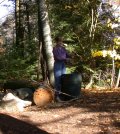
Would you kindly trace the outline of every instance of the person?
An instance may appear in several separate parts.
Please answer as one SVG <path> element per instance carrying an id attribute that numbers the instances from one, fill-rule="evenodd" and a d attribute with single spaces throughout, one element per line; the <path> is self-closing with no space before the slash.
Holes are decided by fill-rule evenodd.
<path id="1" fill-rule="evenodd" d="M 54 64 L 54 69 L 55 85 L 55 97 L 56 101 L 61 101 L 60 97 L 61 85 L 61 76 L 64 74 L 66 74 L 66 67 L 65 63 L 66 61 L 69 57 L 69 55 L 67 51 L 64 46 L 63 39 L 62 37 L 58 36 L 55 38 L 55 42 L 56 44 L 53 48 Z"/>

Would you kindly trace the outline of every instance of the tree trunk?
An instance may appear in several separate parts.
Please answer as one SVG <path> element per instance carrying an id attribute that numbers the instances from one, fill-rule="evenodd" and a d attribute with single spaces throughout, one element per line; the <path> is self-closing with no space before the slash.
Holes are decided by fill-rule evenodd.
<path id="1" fill-rule="evenodd" d="M 19 56 L 24 57 L 24 32 L 25 30 L 23 25 L 23 21 L 24 21 L 22 12 L 23 10 L 23 5 L 22 5 L 20 0 L 16 0 L 15 7 L 15 11 L 16 25 L 16 49 L 19 55 Z"/>
<path id="2" fill-rule="evenodd" d="M 31 31 L 30 20 L 29 22 L 30 18 L 30 12 L 29 14 L 30 10 L 29 5 L 26 1 L 25 5 L 26 7 L 26 15 L 27 27 L 28 37 L 29 45 L 30 47 L 31 39 Z"/>
<path id="3" fill-rule="evenodd" d="M 111 88 L 114 88 L 115 86 L 115 57 L 112 57 L 112 68 L 111 81 Z M 113 47 L 113 51 L 114 53 L 114 49 Z"/>
<path id="4" fill-rule="evenodd" d="M 42 22 L 40 17 L 40 13 L 39 0 L 38 1 L 38 22 L 39 36 L 39 55 L 38 60 L 39 58 L 38 64 L 38 68 L 42 67 L 41 68 L 42 77 L 43 81 L 47 81 L 47 72 L 46 61 L 47 63 L 45 55 L 44 52 L 45 54 L 44 49 L 44 41 L 43 36 L 42 32 L 43 34 L 42 29 L 42 23 L 40 22 Z M 40 73 L 40 70 L 37 71 Z"/>
<path id="5" fill-rule="evenodd" d="M 40 30 L 41 28 L 42 37 L 43 41 L 42 39 L 43 43 L 41 43 L 45 45 L 43 47 L 45 54 L 45 58 L 47 66 L 48 73 L 48 77 L 49 81 L 52 86 L 54 85 L 54 81 L 53 68 L 54 62 L 52 50 L 53 49 L 52 47 L 52 43 L 51 34 L 49 22 L 47 9 L 46 5 L 45 0 L 38 0 L 39 8 L 40 22 L 41 26 Z"/>
<path id="6" fill-rule="evenodd" d="M 19 42 L 19 32 L 18 34 L 19 28 L 19 9 L 20 11 L 19 6 L 20 1 L 18 0 L 16 0 L 15 5 L 15 17 L 16 21 L 15 19 L 16 29 L 16 48 L 18 46 Z"/>
<path id="7" fill-rule="evenodd" d="M 120 77 L 120 68 L 119 70 L 117 80 L 117 82 L 115 88 L 118 88 L 119 87 Z"/>

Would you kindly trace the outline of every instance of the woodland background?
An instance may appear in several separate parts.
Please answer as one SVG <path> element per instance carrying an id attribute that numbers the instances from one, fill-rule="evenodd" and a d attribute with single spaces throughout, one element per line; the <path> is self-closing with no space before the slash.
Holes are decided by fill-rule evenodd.
<path id="1" fill-rule="evenodd" d="M 105 88 L 110 89 L 119 87 L 120 67 L 120 26 L 120 20 L 119 16 L 114 16 L 115 11 L 112 7 L 111 2 L 103 3 L 99 0 L 46 0 L 15 0 L 17 1 L 12 0 L 15 5 L 14 13 L 9 15 L 6 19 L 6 21 L 1 24 L 0 29 L 1 34 L 0 39 L 0 83 L 3 83 L 8 80 L 13 79 L 25 79 L 34 80 L 39 82 L 49 80 L 52 86 L 54 82 L 53 73 L 53 61 L 52 48 L 54 45 L 54 39 L 56 35 L 60 35 L 64 37 L 64 41 L 65 45 L 72 57 L 69 63 L 67 63 L 67 73 L 77 72 L 82 74 L 83 78 L 82 86 L 87 89 L 88 88 Z M 119 8 L 119 0 L 115 3 Z"/>

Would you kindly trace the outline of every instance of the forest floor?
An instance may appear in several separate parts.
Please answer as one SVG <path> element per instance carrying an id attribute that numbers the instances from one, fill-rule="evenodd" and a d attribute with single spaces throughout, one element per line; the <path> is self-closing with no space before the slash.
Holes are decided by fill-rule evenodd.
<path id="1" fill-rule="evenodd" d="M 0 111 L 0 134 L 120 134 L 120 89 L 116 90 L 93 90 L 88 89 L 90 90 L 82 90 L 82 98 L 78 100 L 72 102 L 58 103 L 54 103 L 44 108 L 40 108 L 36 106 L 35 105 L 28 108 L 26 108 L 24 112 L 20 112 L 8 113 L 4 111 Z"/>

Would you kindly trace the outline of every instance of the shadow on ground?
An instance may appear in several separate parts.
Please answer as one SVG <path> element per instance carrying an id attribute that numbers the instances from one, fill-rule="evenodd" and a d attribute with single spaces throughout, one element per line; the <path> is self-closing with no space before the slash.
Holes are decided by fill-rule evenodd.
<path id="1" fill-rule="evenodd" d="M 22 121 L 10 116 L 11 115 L 1 114 L 0 115 L 0 134 L 30 134 L 28 133 L 33 134 L 49 134 L 49 133 L 43 130 L 36 127 L 36 126 L 23 121 Z"/>
<path id="2" fill-rule="evenodd" d="M 59 103 L 55 103 L 51 104 L 46 107 L 43 108 L 35 106 L 35 105 L 30 107 L 24 114 L 19 115 L 20 120 L 17 119 L 10 116 L 4 114 L 0 114 L 0 134 L 29 134 L 27 133 L 34 134 L 48 134 L 48 132 L 46 132 L 40 129 L 42 127 L 46 129 L 44 130 L 51 132 L 50 128 L 52 127 L 54 131 L 55 125 L 55 124 L 62 126 L 62 128 L 67 134 L 64 124 L 66 124 L 72 129 L 73 124 L 76 129 L 76 132 L 79 128 L 83 128 L 78 132 L 81 134 L 85 132 L 89 134 L 89 130 L 85 129 L 87 127 L 90 129 L 92 129 L 91 132 L 96 134 L 116 134 L 120 132 L 120 122 L 119 118 L 120 104 L 120 92 L 119 90 L 109 91 L 111 90 L 106 91 L 88 90 L 82 90 L 82 97 L 78 100 L 70 102 Z M 59 130 L 59 133 L 62 134 L 61 130 Z M 61 124 L 64 123 L 63 125 Z M 33 125 L 30 124 L 35 124 Z"/>

